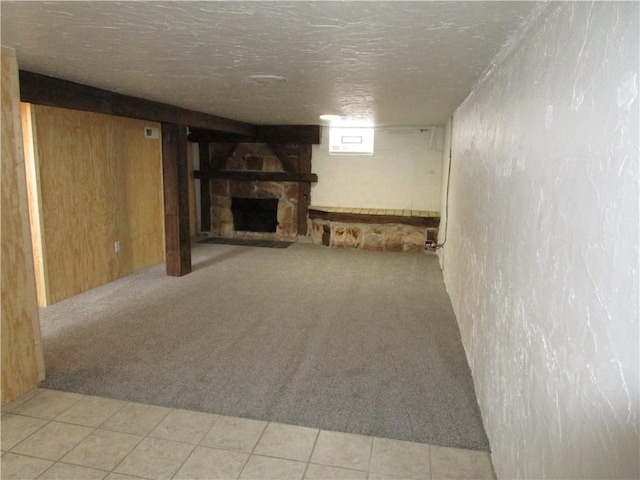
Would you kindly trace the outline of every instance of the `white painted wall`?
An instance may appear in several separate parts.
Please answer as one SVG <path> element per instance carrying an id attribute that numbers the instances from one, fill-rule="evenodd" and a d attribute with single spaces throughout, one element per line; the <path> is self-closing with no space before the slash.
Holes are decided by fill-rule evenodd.
<path id="1" fill-rule="evenodd" d="M 441 130 L 432 138 L 431 131 L 421 132 L 419 128 L 405 129 L 394 129 L 376 128 L 374 155 L 328 155 L 328 128 L 323 128 L 322 145 L 313 145 L 312 158 L 312 171 L 318 174 L 318 182 L 312 185 L 311 194 L 311 205 L 368 208 L 413 209 L 439 211 L 440 201 L 441 166 L 442 151 Z"/>
<path id="2" fill-rule="evenodd" d="M 444 251 L 444 275 L 461 331 L 499 478 L 639 478 L 639 203 L 638 2 L 552 2 L 455 113 L 453 123 L 453 156 L 448 239 Z"/>

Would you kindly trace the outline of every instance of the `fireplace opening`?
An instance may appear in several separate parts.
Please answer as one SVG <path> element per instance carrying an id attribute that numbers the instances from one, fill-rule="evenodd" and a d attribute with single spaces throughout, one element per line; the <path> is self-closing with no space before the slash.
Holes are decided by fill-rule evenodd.
<path id="1" fill-rule="evenodd" d="M 272 198 L 267 198 L 255 199 L 232 197 L 231 207 L 233 218 L 234 230 L 238 231 L 259 232 L 276 232 L 277 226 L 277 215 L 278 199 Z"/>

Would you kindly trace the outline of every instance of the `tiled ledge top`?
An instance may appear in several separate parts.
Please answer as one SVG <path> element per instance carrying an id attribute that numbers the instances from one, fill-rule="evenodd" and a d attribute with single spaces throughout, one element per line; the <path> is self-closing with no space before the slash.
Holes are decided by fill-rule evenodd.
<path id="1" fill-rule="evenodd" d="M 321 212 L 343 214 L 372 215 L 389 216 L 419 217 L 424 218 L 440 218 L 440 213 L 435 211 L 419 210 L 395 209 L 381 209 L 363 208 L 341 207 L 310 206 L 309 210 Z"/>

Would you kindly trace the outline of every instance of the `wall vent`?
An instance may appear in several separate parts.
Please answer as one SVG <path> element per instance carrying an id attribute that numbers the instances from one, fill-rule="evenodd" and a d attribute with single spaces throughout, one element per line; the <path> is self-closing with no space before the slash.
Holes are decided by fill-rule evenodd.
<path id="1" fill-rule="evenodd" d="M 145 138 L 149 138 L 156 139 L 160 138 L 160 135 L 159 128 L 155 127 L 149 127 L 145 126 L 144 129 L 144 134 Z"/>

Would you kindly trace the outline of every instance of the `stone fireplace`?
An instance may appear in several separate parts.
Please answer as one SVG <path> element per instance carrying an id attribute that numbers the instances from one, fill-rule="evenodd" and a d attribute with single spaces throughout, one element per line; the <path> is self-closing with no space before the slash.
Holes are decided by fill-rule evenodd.
<path id="1" fill-rule="evenodd" d="M 314 243 L 332 247 L 390 251 L 419 252 L 424 250 L 426 241 L 435 245 L 440 219 L 437 211 L 310 206 L 311 183 L 318 181 L 317 175 L 311 172 L 311 144 L 315 143 L 314 138 L 304 138 L 310 143 L 268 143 L 261 139 L 261 143 L 244 138 L 239 142 L 225 136 L 203 136 L 215 140 L 207 142 L 200 141 L 200 171 L 194 171 L 194 177 L 201 179 L 201 208 L 203 224 L 212 237 L 264 240 L 295 241 L 304 236 Z M 289 141 L 280 136 L 276 141 Z M 201 133 L 197 140 L 204 139 Z"/>
<path id="2" fill-rule="evenodd" d="M 218 237 L 294 241 L 298 235 L 307 232 L 299 232 L 299 208 L 301 199 L 305 202 L 304 209 L 305 225 L 309 198 L 307 193 L 301 191 L 301 182 L 296 181 L 296 172 L 289 171 L 297 166 L 299 148 L 297 144 L 275 146 L 262 143 L 240 143 L 232 150 L 227 145 L 226 152 L 233 152 L 225 159 L 220 157 L 220 168 L 212 175 L 210 184 L 211 202 L 211 235 Z M 217 155 L 225 155 L 225 147 L 219 147 Z M 212 144 L 212 156 L 216 157 L 216 145 Z"/>

